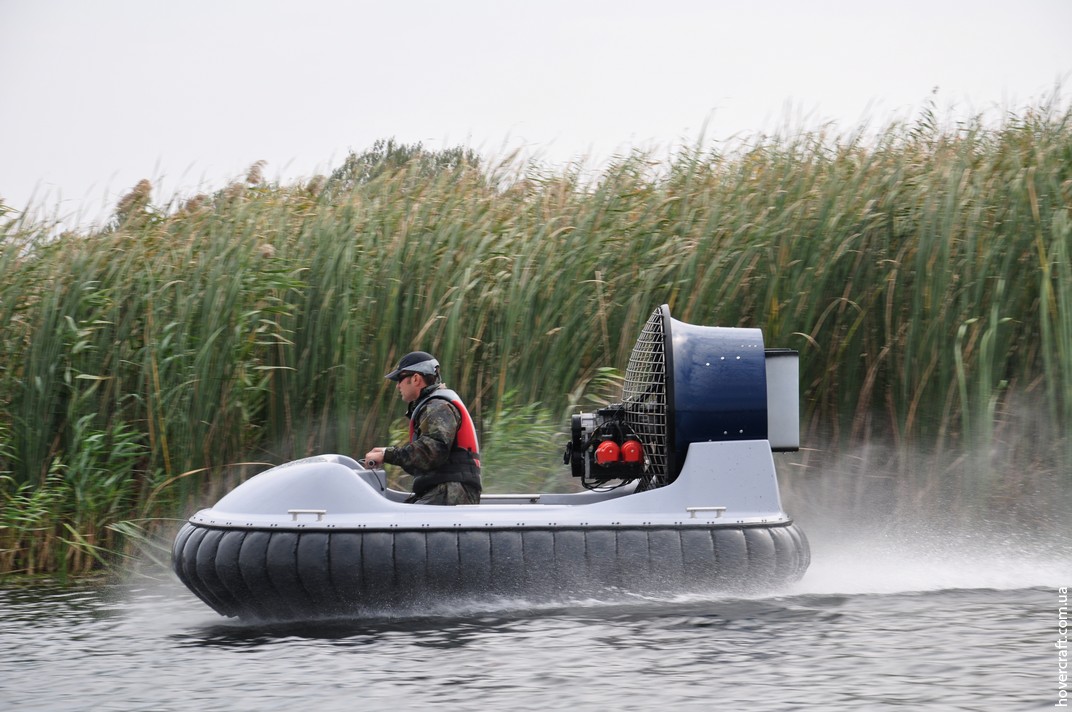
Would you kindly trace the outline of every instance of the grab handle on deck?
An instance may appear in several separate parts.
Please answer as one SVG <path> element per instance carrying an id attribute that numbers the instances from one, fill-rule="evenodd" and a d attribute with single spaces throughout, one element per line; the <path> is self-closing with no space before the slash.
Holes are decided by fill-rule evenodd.
<path id="1" fill-rule="evenodd" d="M 328 510 L 320 509 L 288 509 L 286 512 L 292 516 L 292 521 L 297 521 L 299 514 L 315 514 L 317 517 L 317 521 L 322 521 Z"/>
<path id="2" fill-rule="evenodd" d="M 697 512 L 715 512 L 715 518 L 720 518 L 727 508 L 724 506 L 711 506 L 707 507 L 686 507 L 686 511 L 690 513 L 690 518 L 695 519 Z"/>

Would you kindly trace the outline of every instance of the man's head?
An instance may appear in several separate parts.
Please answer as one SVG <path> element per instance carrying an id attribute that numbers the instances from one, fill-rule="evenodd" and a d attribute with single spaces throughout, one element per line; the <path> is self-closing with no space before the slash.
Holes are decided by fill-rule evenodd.
<path id="1" fill-rule="evenodd" d="M 384 377 L 395 382 L 404 402 L 411 403 L 417 399 L 424 388 L 439 381 L 439 362 L 430 354 L 421 350 L 404 355 L 400 360 L 396 368 Z"/>

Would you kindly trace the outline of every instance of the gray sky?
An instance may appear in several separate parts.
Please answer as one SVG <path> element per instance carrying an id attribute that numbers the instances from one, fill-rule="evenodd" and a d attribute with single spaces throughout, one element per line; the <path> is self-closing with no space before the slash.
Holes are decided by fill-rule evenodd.
<path id="1" fill-rule="evenodd" d="M 554 163 L 582 159 L 591 164 L 632 148 L 652 148 L 665 155 L 674 145 L 722 139 L 832 121 L 845 130 L 914 116 L 932 93 L 943 117 L 1015 110 L 1062 89 L 1062 97 L 1072 92 L 1072 0 L 901 0 L 879 3 L 852 0 L 744 1 L 656 0 L 425 1 L 261 0 L 0 0 L 0 198 L 18 210 L 32 201 L 45 214 L 72 224 L 104 219 L 119 197 L 143 177 L 154 181 L 156 202 L 221 187 L 263 159 L 267 178 L 287 181 L 331 170 L 352 150 L 361 151 L 383 137 L 439 149 L 463 143 L 493 158 L 516 148 Z"/>

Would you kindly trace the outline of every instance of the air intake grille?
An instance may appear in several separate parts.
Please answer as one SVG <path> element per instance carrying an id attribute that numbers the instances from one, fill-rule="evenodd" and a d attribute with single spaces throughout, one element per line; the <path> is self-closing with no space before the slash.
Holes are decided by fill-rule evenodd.
<path id="1" fill-rule="evenodd" d="M 664 306 L 653 312 L 637 341 L 630 355 L 623 389 L 623 404 L 625 412 L 625 420 L 644 444 L 649 465 L 647 473 L 657 480 L 666 480 L 669 468 L 668 455 L 668 427 L 666 331 L 669 327 Z"/>

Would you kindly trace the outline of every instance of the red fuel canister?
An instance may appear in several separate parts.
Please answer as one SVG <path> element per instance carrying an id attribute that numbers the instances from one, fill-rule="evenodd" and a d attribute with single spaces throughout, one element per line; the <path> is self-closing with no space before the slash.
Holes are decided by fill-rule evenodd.
<path id="1" fill-rule="evenodd" d="M 643 457 L 643 447 L 639 440 L 633 439 L 627 439 L 621 447 L 621 456 L 624 461 L 628 463 L 638 463 L 642 461 Z"/>
<path id="2" fill-rule="evenodd" d="M 620 458 L 620 448 L 617 443 L 612 440 L 605 440 L 598 445 L 595 451 L 595 459 L 597 464 L 606 466 L 618 462 Z"/>

